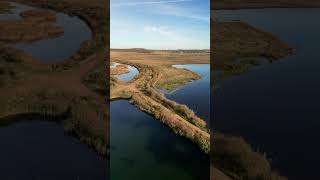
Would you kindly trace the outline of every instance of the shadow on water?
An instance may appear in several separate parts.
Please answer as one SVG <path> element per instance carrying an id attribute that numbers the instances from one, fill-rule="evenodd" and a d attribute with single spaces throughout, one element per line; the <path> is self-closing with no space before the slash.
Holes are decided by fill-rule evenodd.
<path id="1" fill-rule="evenodd" d="M 319 35 L 320 27 L 320 23 L 315 18 L 320 17 L 320 13 L 319 9 L 260 9 L 256 10 L 234 10 L 218 11 L 220 17 L 224 20 L 230 20 L 235 17 L 265 31 L 271 32 L 286 42 L 295 49 L 295 53 L 283 59 L 279 62 L 260 67 L 240 76 L 233 77 L 219 83 L 223 92 L 214 97 L 214 129 L 227 134 L 242 136 L 251 144 L 256 148 L 267 153 L 268 157 L 272 159 L 273 166 L 290 179 L 319 179 L 318 167 L 320 146 L 317 140 L 320 136 L 319 130 L 320 128 L 320 118 L 318 109 L 320 100 L 320 85 L 319 81 L 320 73 Z"/>
<path id="2" fill-rule="evenodd" d="M 171 180 L 181 179 L 188 180 L 209 180 L 209 158 L 200 151 L 197 146 L 182 137 L 175 134 L 158 120 L 147 114 L 142 112 L 125 100 L 111 101 L 111 119 L 110 123 L 111 131 L 110 139 L 111 145 L 111 155 L 110 159 L 111 169 L 111 179 L 125 179 L 138 180 L 145 179 L 164 180 L 162 179 Z"/>
<path id="3" fill-rule="evenodd" d="M 86 145 L 81 143 L 79 140 L 64 133 L 61 123 L 56 122 L 44 119 L 30 119 L 13 123 L 9 126 L 0 126 L 0 157 L 1 161 L 0 165 L 1 173 L 1 179 L 42 179 L 53 180 L 58 179 L 65 180 L 76 179 L 90 180 L 92 179 L 103 180 L 107 179 L 107 160 L 104 159 L 98 156 L 97 153 L 89 149 Z"/>

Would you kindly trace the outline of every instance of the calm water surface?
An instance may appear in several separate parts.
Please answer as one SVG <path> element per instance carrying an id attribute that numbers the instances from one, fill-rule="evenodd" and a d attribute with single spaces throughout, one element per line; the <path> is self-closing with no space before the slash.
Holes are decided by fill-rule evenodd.
<path id="1" fill-rule="evenodd" d="M 180 179 L 187 180 L 209 180 L 209 157 L 201 152 L 198 147 L 186 139 L 175 134 L 158 120 L 147 114 L 142 112 L 125 100 L 111 101 L 111 119 L 110 123 L 111 129 L 111 156 L 110 163 L 111 179 L 118 180 L 128 179 L 133 180 L 151 179 L 154 180 L 176 180 Z"/>
<path id="2" fill-rule="evenodd" d="M 80 19 L 76 17 L 72 17 L 68 15 L 61 13 L 57 13 L 57 24 L 64 28 L 64 35 L 54 38 L 39 40 L 29 43 L 21 43 L 11 44 L 9 45 L 23 50 L 32 55 L 36 58 L 46 63 L 50 63 L 62 61 L 72 56 L 80 47 L 83 42 L 90 39 L 92 35 L 92 33 L 89 27 L 85 22 Z M 10 13 L 0 14 L 0 20 L 17 20 L 21 19 L 19 14 L 24 11 L 29 10 L 34 8 L 25 5 L 13 3 L 17 7 Z"/>
<path id="3" fill-rule="evenodd" d="M 200 117 L 209 122 L 210 118 L 210 65 L 208 64 L 188 64 L 184 65 L 174 65 L 174 67 L 179 68 L 183 68 L 188 69 L 199 74 L 202 78 L 199 80 L 194 81 L 184 86 L 179 88 L 175 91 L 166 95 L 166 97 L 180 103 L 185 104 L 189 107 Z"/>
<path id="4" fill-rule="evenodd" d="M 129 81 L 133 79 L 138 73 L 139 75 L 139 73 L 138 69 L 132 66 L 128 65 L 128 67 L 129 73 L 118 75 L 116 75 L 114 76 L 120 79 L 125 81 Z M 111 68 L 115 68 L 119 63 L 112 63 L 110 67 Z"/>
<path id="5" fill-rule="evenodd" d="M 223 20 L 230 20 L 235 19 L 247 22 L 254 26 L 273 33 L 291 45 L 295 50 L 294 55 L 282 59 L 282 61 L 259 67 L 246 74 L 228 79 L 218 83 L 222 91 L 214 97 L 214 129 L 229 134 L 242 136 L 256 148 L 267 153 L 272 160 L 274 167 L 278 169 L 282 175 L 286 175 L 291 179 L 320 179 L 320 175 L 318 172 L 318 162 L 320 162 L 320 144 L 318 140 L 320 137 L 320 118 L 319 109 L 320 103 L 320 70 L 320 61 L 319 46 L 320 38 L 319 34 L 320 30 L 320 21 L 317 20 L 320 15 L 320 9 L 264 9 L 260 10 L 234 10 L 220 11 L 216 14 Z"/>
<path id="6" fill-rule="evenodd" d="M 62 125 L 57 123 L 41 120 L 29 121 L 19 122 L 5 126 L 0 126 L 0 157 L 1 161 L 0 166 L 1 172 L 0 177 L 7 180 L 22 179 L 29 180 L 27 179 L 66 180 L 104 180 L 108 179 L 107 160 L 101 158 L 94 152 L 75 138 L 65 134 Z"/>

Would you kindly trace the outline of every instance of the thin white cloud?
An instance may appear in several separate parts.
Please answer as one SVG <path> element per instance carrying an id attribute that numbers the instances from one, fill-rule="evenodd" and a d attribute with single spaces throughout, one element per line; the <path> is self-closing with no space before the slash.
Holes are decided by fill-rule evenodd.
<path id="1" fill-rule="evenodd" d="M 154 26 L 146 25 L 148 26 L 144 26 L 144 31 L 146 32 L 150 32 L 157 33 L 161 35 L 170 36 L 168 35 L 172 35 L 174 34 L 170 31 L 169 30 L 167 27 L 159 26 Z"/>
<path id="2" fill-rule="evenodd" d="M 162 4 L 176 3 L 185 2 L 190 2 L 193 0 L 170 0 L 166 1 L 151 1 L 135 2 L 131 2 L 115 3 L 111 5 L 114 7 L 131 6 L 147 5 Z"/>
<path id="3" fill-rule="evenodd" d="M 192 13 L 188 10 L 184 8 L 178 6 L 172 5 L 164 4 L 160 6 L 158 6 L 159 10 L 159 13 L 166 15 L 181 17 L 192 19 L 198 20 L 205 21 L 209 22 L 210 21 L 210 17 L 203 16 L 197 15 L 194 13 Z"/>

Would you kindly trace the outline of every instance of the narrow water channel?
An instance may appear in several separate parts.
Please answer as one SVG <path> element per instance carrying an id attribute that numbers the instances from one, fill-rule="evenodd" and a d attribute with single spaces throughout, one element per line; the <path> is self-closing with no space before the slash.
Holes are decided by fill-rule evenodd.
<path id="1" fill-rule="evenodd" d="M 33 120 L 20 121 L 6 126 L 0 126 L 0 157 L 1 161 L 0 165 L 1 173 L 1 179 L 27 179 L 64 180 L 108 180 L 107 160 L 103 159 L 96 153 L 80 142 L 79 140 L 64 133 L 62 125 L 58 123 L 47 121 L 43 119 L 35 119 Z"/>
<path id="2" fill-rule="evenodd" d="M 147 114 L 139 110 L 134 106 L 125 100 L 117 100 L 111 102 L 111 107 L 110 111 L 111 115 L 110 125 L 111 135 L 110 133 L 111 150 L 110 169 L 111 179 L 120 180 L 124 179 L 137 180 L 147 179 L 158 180 L 176 180 L 180 179 L 187 180 L 209 180 L 209 157 L 201 152 L 199 148 L 188 140 L 175 134 L 167 127 L 158 120 Z"/>
<path id="3" fill-rule="evenodd" d="M 239 20 L 247 22 L 256 27 L 274 34 L 294 48 L 294 54 L 285 58 L 278 62 L 272 64 L 264 65 L 249 72 L 249 73 L 228 79 L 218 83 L 222 91 L 214 97 L 214 121 L 213 125 L 214 129 L 227 134 L 231 134 L 243 137 L 259 151 L 266 152 L 267 156 L 272 159 L 272 165 L 291 180 L 312 179 L 320 179 L 318 171 L 318 163 L 320 160 L 320 144 L 317 142 L 320 137 L 320 117 L 319 113 L 320 91 L 320 85 L 319 81 L 320 73 L 319 35 L 320 29 L 320 22 L 315 18 L 320 16 L 320 9 L 269 9 L 247 10 L 229 10 L 217 11 L 217 17 L 223 20 Z"/>
<path id="4" fill-rule="evenodd" d="M 57 16 L 56 23 L 64 28 L 64 34 L 58 37 L 46 39 L 38 40 L 33 42 L 9 44 L 11 46 L 16 48 L 21 49 L 30 54 L 39 60 L 46 63 L 50 63 L 59 62 L 64 60 L 70 57 L 77 52 L 83 42 L 91 38 L 92 34 L 90 27 L 83 21 L 77 17 L 72 17 L 66 14 L 62 13 L 57 13 L 56 16 Z M 27 10 L 33 9 L 35 8 L 22 4 L 12 3 L 16 8 L 10 13 L 0 13 L 0 21 L 7 20 L 17 20 L 21 19 L 20 13 Z"/>
<path id="5" fill-rule="evenodd" d="M 124 74 L 116 75 L 113 76 L 118 78 L 124 81 L 129 81 L 133 79 L 138 73 L 139 75 L 139 70 L 135 67 L 128 65 L 127 64 L 129 72 Z M 110 68 L 115 68 L 118 64 L 119 66 L 119 63 L 115 63 L 115 62 L 111 64 Z"/>

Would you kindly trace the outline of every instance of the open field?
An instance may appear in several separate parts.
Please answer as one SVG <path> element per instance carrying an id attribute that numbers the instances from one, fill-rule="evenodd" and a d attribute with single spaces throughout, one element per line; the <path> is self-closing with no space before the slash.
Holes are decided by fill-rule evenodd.
<path id="1" fill-rule="evenodd" d="M 104 157 L 108 156 L 109 134 L 109 127 L 108 110 L 105 96 L 107 93 L 107 87 L 105 70 L 107 69 L 106 64 L 107 51 L 108 27 L 105 19 L 109 19 L 106 7 L 99 3 L 103 1 L 91 1 L 88 4 L 83 1 L 59 1 L 51 0 L 47 1 L 23 0 L 16 0 L 16 2 L 33 6 L 51 9 L 58 12 L 62 12 L 80 17 L 90 26 L 93 32 L 92 39 L 84 42 L 79 50 L 71 57 L 60 63 L 52 64 L 43 64 L 41 61 L 22 51 L 17 49 L 0 46 L 0 121 L 4 121 L 13 123 L 19 120 L 20 115 L 30 115 L 54 117 L 59 116 L 64 116 L 63 123 L 65 131 L 77 136 L 81 141 L 91 147 Z M 32 12 L 26 12 L 21 15 L 28 19 L 39 20 L 34 16 L 42 15 L 41 21 L 45 19 L 51 21 L 54 19 L 52 15 L 42 11 L 34 11 Z"/>
<path id="2" fill-rule="evenodd" d="M 261 0 L 217 0 L 212 6 L 213 9 L 240 9 L 261 8 L 309 8 L 320 7 L 320 1 L 318 0 L 267 0 L 269 1 Z"/>
<path id="3" fill-rule="evenodd" d="M 128 82 L 122 81 L 116 78 L 111 78 L 110 83 L 110 96 L 111 100 L 120 98 L 124 99 L 128 99 L 141 110 L 151 114 L 169 127 L 176 133 L 189 139 L 199 145 L 199 146 L 204 152 L 208 153 L 210 149 L 210 136 L 205 121 L 195 115 L 193 111 L 186 106 L 175 102 L 166 98 L 163 93 L 159 92 L 158 89 L 165 88 L 163 89 L 171 90 L 189 82 L 200 78 L 200 76 L 195 73 L 188 70 L 171 67 L 171 65 L 176 64 L 203 63 L 209 63 L 209 53 L 200 53 L 194 56 L 190 54 L 188 56 L 184 54 L 168 52 L 153 52 L 122 51 L 116 50 L 118 51 L 111 51 L 111 62 L 117 62 L 123 64 L 134 66 L 139 70 L 139 74 L 135 78 Z"/>
<path id="4" fill-rule="evenodd" d="M 198 52 L 194 53 L 193 51 L 187 52 L 182 53 L 174 51 L 167 51 L 139 49 L 133 49 L 115 50 L 111 49 L 111 53 L 110 56 L 112 61 L 119 60 L 123 60 L 128 61 L 134 63 L 139 63 L 149 65 L 163 65 L 186 64 L 206 64 L 210 63 L 210 61 L 209 57 L 210 53 L 205 50 Z"/>

